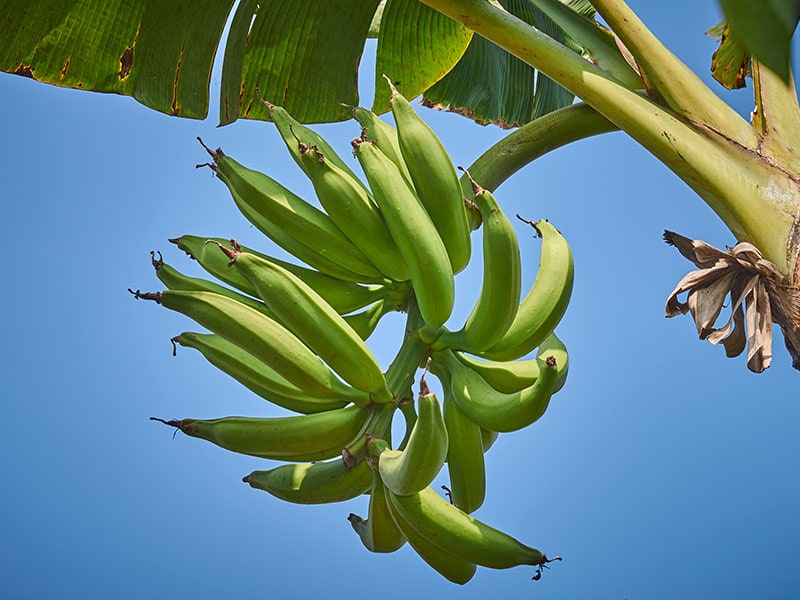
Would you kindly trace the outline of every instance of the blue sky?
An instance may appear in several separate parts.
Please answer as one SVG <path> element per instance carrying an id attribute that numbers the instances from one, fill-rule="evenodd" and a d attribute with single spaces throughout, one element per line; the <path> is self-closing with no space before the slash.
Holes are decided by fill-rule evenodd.
<path id="1" fill-rule="evenodd" d="M 0 439 L 3 473 L 0 596 L 7 598 L 343 597 L 374 592 L 386 599 L 410 597 L 479 598 L 487 594 L 554 599 L 796 598 L 800 587 L 795 555 L 800 521 L 798 376 L 776 335 L 774 366 L 759 376 L 746 371 L 744 358 L 726 359 L 723 351 L 698 340 L 690 318 L 664 319 L 664 301 L 691 265 L 660 239 L 665 228 L 720 246 L 736 242 L 719 220 L 677 177 L 619 132 L 580 142 L 539 159 L 498 189 L 496 196 L 507 213 L 552 220 L 570 242 L 577 262 L 573 301 L 558 331 L 571 352 L 570 377 L 540 422 L 521 432 L 502 436 L 487 455 L 488 498 L 475 516 L 563 560 L 532 583 L 532 569 L 482 570 L 463 588 L 446 582 L 407 548 L 387 556 L 367 553 L 346 521 L 348 512 L 367 513 L 366 498 L 328 506 L 294 506 L 247 487 L 240 477 L 267 464 L 173 432 L 147 419 L 281 414 L 184 349 L 173 358 L 169 338 L 195 326 L 184 317 L 131 298 L 126 288 L 159 289 L 148 252 L 160 249 L 168 263 L 193 273 L 193 264 L 166 239 L 185 234 L 231 237 L 268 251 L 274 250 L 236 211 L 223 185 L 194 164 L 208 160 L 196 137 L 309 197 L 312 189 L 288 156 L 271 124 L 243 121 L 218 129 L 214 116 L 204 121 L 179 120 L 150 111 L 128 98 L 58 89 L 9 75 L 0 75 L 0 160 L 5 168 L 0 191 L 6 207 L 2 310 L 6 314 L 3 353 L 4 433 Z M 630 3 L 659 36 L 704 78 L 714 44 L 703 32 L 719 19 L 716 3 Z M 460 165 L 468 165 L 504 133 L 454 116 L 421 109 Z M 383 366 L 391 360 L 402 320 L 395 315 L 369 341 Z M 480 284 L 479 264 L 457 278 L 457 318 L 468 313 Z M 520 225 L 525 290 L 536 275 L 539 243 Z M 345 155 L 359 128 L 352 122 L 317 128 Z M 727 96 L 744 116 L 753 107 L 750 88 Z M 364 56 L 361 103 L 371 101 L 370 56 Z"/>

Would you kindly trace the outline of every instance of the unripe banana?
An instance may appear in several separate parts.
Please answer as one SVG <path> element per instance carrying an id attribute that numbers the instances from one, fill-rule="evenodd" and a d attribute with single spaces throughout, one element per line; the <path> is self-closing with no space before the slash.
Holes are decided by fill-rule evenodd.
<path id="1" fill-rule="evenodd" d="M 521 303 L 513 322 L 502 338 L 480 355 L 493 360 L 514 360 L 527 354 L 539 345 L 556 327 L 565 313 L 571 295 L 573 284 L 573 258 L 569 245 L 557 229 L 545 219 L 531 224 L 543 239 L 538 273 L 532 287 Z"/>
<path id="2" fill-rule="evenodd" d="M 154 253 L 151 252 L 152 263 L 156 271 L 157 276 L 167 289 L 182 291 L 204 291 L 216 293 L 227 296 L 261 312 L 273 318 L 275 317 L 274 313 L 261 301 L 211 281 L 205 279 L 187 276 L 163 261 L 159 252 L 159 258 L 155 259 Z"/>
<path id="3" fill-rule="evenodd" d="M 376 302 L 371 306 L 363 311 L 344 316 L 344 320 L 349 324 L 361 339 L 366 341 L 372 334 L 376 328 L 381 318 L 388 313 L 395 309 L 385 300 L 383 299 Z"/>
<path id="4" fill-rule="evenodd" d="M 459 352 L 455 353 L 459 360 L 478 374 L 496 390 L 505 393 L 511 393 L 516 392 L 533 384 L 539 376 L 542 355 L 549 355 L 554 357 L 558 366 L 558 375 L 555 387 L 554 393 L 560 390 L 565 382 L 568 372 L 569 359 L 566 347 L 554 332 L 542 341 L 537 351 L 537 357 L 525 360 L 505 361 L 493 361 L 476 358 L 467 354 Z"/>
<path id="5" fill-rule="evenodd" d="M 331 219 L 348 238 L 383 274 L 395 281 L 405 281 L 409 279 L 409 268 L 403 260 L 380 212 L 362 183 L 338 167 L 314 146 L 309 147 L 301 143 L 301 159 L 312 182 L 319 201 Z"/>
<path id="6" fill-rule="evenodd" d="M 492 431 L 482 428 L 481 429 L 482 442 L 483 448 L 483 452 L 486 453 L 494 444 L 499 436 L 499 432 Z"/>
<path id="7" fill-rule="evenodd" d="M 208 329 L 240 347 L 266 363 L 282 376 L 302 390 L 315 397 L 350 401 L 360 405 L 370 403 L 369 394 L 345 384 L 299 339 L 282 325 L 258 311 L 222 295 L 209 292 L 190 292 L 166 290 L 161 292 L 143 294 L 137 291 L 135 297 L 154 300 L 167 308 L 186 315 Z"/>
<path id="8" fill-rule="evenodd" d="M 378 471 L 385 485 L 392 493 L 403 495 L 415 493 L 428 486 L 438 474 L 444 464 L 448 450 L 448 434 L 442 414 L 440 404 L 435 394 L 428 389 L 423 380 L 421 384 L 422 388 L 417 400 L 417 418 L 403 450 L 385 450 L 378 456 Z"/>
<path id="9" fill-rule="evenodd" d="M 486 484 L 483 438 L 480 427 L 467 417 L 458 406 L 447 385 L 443 384 L 444 390 L 443 415 L 449 442 L 447 457 L 447 464 L 450 483 L 451 502 L 466 513 L 472 513 L 482 505 L 485 498 Z"/>
<path id="10" fill-rule="evenodd" d="M 213 365 L 259 396 L 290 411 L 307 414 L 316 413 L 342 408 L 348 403 L 343 400 L 315 398 L 302 391 L 276 372 L 268 365 L 233 343 L 218 335 L 188 332 L 184 332 L 172 339 L 173 343 L 196 349 Z"/>
<path id="11" fill-rule="evenodd" d="M 307 169 L 308 165 L 303 161 L 301 149 L 298 145 L 299 140 L 307 146 L 316 146 L 320 152 L 326 156 L 329 161 L 360 183 L 358 177 L 327 142 L 324 138 L 310 128 L 293 118 L 284 108 L 262 100 L 269 110 L 272 119 L 292 157 L 309 178 L 311 175 Z"/>
<path id="12" fill-rule="evenodd" d="M 402 154 L 396 129 L 373 112 L 363 107 L 353 107 L 353 115 L 357 122 L 362 126 L 366 139 L 372 141 L 382 153 L 388 157 L 399 169 L 408 183 L 413 187 L 413 182 Z"/>
<path id="13" fill-rule="evenodd" d="M 413 524 L 404 518 L 404 514 L 396 511 L 387 497 L 387 505 L 398 527 L 405 536 L 409 544 L 426 563 L 451 582 L 462 585 L 470 581 L 476 572 L 478 566 L 473 562 L 469 562 L 441 549 L 423 536 L 414 528 Z"/>
<path id="14" fill-rule="evenodd" d="M 466 561 L 491 568 L 504 569 L 526 564 L 536 566 L 542 565 L 549 560 L 543 553 L 522 543 L 514 538 L 472 517 L 446 500 L 431 488 L 427 487 L 418 493 L 406 496 L 400 496 L 389 493 L 388 497 L 394 515 L 421 537 L 445 552 Z"/>
<path id="15" fill-rule="evenodd" d="M 372 552 L 381 553 L 391 553 L 402 547 L 406 540 L 405 536 L 396 524 L 389 511 L 386 496 L 387 492 L 378 472 L 373 465 L 373 477 L 367 520 L 351 512 L 347 518 L 366 548 Z"/>
<path id="16" fill-rule="evenodd" d="M 209 165 L 228 188 L 240 211 L 257 229 L 300 260 L 321 271 L 337 277 L 354 281 L 372 281 L 382 278 L 380 272 L 342 232 L 326 214 L 265 174 L 245 167 L 218 149 L 214 151 L 207 148 L 215 163 Z"/>
<path id="17" fill-rule="evenodd" d="M 366 461 L 361 461 L 351 469 L 347 467 L 341 457 L 329 461 L 309 463 L 285 464 L 269 470 L 255 471 L 242 479 L 252 487 L 263 490 L 282 500 L 300 504 L 317 504 L 341 502 L 357 497 L 370 489 L 373 474 Z"/>
<path id="18" fill-rule="evenodd" d="M 432 372 L 448 382 L 454 399 L 466 416 L 481 427 L 495 432 L 507 432 L 519 430 L 533 423 L 543 415 L 547 407 L 558 377 L 557 363 L 552 356 L 540 357 L 540 374 L 534 384 L 518 392 L 507 394 L 499 392 L 493 388 L 475 372 L 461 362 L 451 350 L 444 350 L 433 354 L 430 367 Z"/>
<path id="19" fill-rule="evenodd" d="M 209 441 L 232 452 L 269 459 L 291 461 L 317 461 L 340 455 L 342 449 L 361 429 L 367 417 L 367 411 L 354 405 L 344 408 L 306 415 L 282 417 L 255 418 L 234 416 L 209 420 L 187 419 L 167 421 L 152 418 L 177 428 L 187 435 Z"/>
<path id="20" fill-rule="evenodd" d="M 311 288 L 289 271 L 272 262 L 239 250 L 235 241 L 231 240 L 232 250 L 220 244 L 219 248 L 230 258 L 230 264 L 250 282 L 259 296 L 285 326 L 297 336 L 350 385 L 365 392 L 372 394 L 375 401 L 384 402 L 392 401 L 392 394 L 388 389 L 386 380 L 378 362 L 368 347 L 351 326 Z"/>
<path id="21" fill-rule="evenodd" d="M 346 314 L 365 307 L 393 293 L 401 293 L 404 286 L 387 281 L 369 285 L 363 285 L 350 280 L 344 280 L 264 254 L 242 245 L 241 250 L 257 255 L 290 271 L 312 288 L 340 314 Z M 198 262 L 206 271 L 218 279 L 251 296 L 258 296 L 251 284 L 234 269 L 229 268 L 227 259 L 214 245 L 206 244 L 208 240 L 218 243 L 228 243 L 228 239 L 184 235 L 179 238 L 169 240 Z"/>
<path id="22" fill-rule="evenodd" d="M 433 332 L 437 332 L 450 316 L 454 302 L 454 284 L 453 273 L 444 243 L 432 221 L 414 193 L 408 186 L 398 168 L 371 143 L 357 138 L 353 143 L 356 156 L 361 164 L 371 188 L 376 202 L 381 210 L 391 233 L 408 267 L 419 310 L 427 325 Z"/>
<path id="23" fill-rule="evenodd" d="M 391 88 L 391 109 L 396 123 L 401 151 L 417 193 L 445 243 L 453 272 L 458 273 L 469 263 L 471 250 L 470 231 L 458 174 L 442 142 L 431 128 L 425 123 L 406 99 L 396 91 L 390 80 L 386 78 Z"/>
<path id="24" fill-rule="evenodd" d="M 483 256 L 483 278 L 482 287 L 475 306 L 461 329 L 454 332 L 444 332 L 435 343 L 433 347 L 449 347 L 473 353 L 478 353 L 488 348 L 501 339 L 513 322 L 520 304 L 521 284 L 521 259 L 517 236 L 512 224 L 501 209 L 493 195 L 473 181 L 474 198 L 482 216 Z"/>

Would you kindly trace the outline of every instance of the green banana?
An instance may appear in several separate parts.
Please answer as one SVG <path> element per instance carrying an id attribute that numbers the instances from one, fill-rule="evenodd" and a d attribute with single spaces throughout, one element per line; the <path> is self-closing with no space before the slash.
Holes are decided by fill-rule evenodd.
<path id="1" fill-rule="evenodd" d="M 398 527 L 406 538 L 409 544 L 426 563 L 451 582 L 463 585 L 472 579 L 477 569 L 477 565 L 473 562 L 466 561 L 449 552 L 443 550 L 420 534 L 415 528 L 412 522 L 405 519 L 404 513 L 397 511 L 387 497 L 387 503 L 390 513 Z"/>
<path id="2" fill-rule="evenodd" d="M 310 287 L 289 271 L 270 261 L 240 250 L 235 240 L 231 240 L 232 248 L 218 245 L 230 260 L 230 264 L 251 283 L 259 296 L 285 326 L 297 336 L 351 386 L 373 395 L 375 401 L 386 402 L 391 401 L 392 395 L 380 366 L 373 354 L 354 329 Z"/>
<path id="3" fill-rule="evenodd" d="M 165 421 L 155 418 L 150 418 L 180 429 L 184 434 L 209 441 L 232 452 L 269 459 L 291 461 L 317 461 L 340 455 L 342 449 L 361 429 L 367 417 L 367 411 L 354 405 L 343 408 L 314 414 L 283 417 L 254 418 L 233 416 L 209 420 L 188 419 Z"/>
<path id="4" fill-rule="evenodd" d="M 262 100 L 263 104 L 269 109 L 271 118 L 294 160 L 309 177 L 312 177 L 308 170 L 309 165 L 303 160 L 301 148 L 298 144 L 298 140 L 308 147 L 314 146 L 333 164 L 353 178 L 357 182 L 361 183 L 357 176 L 347 164 L 326 141 L 323 137 L 310 128 L 293 118 L 284 108 Z"/>
<path id="5" fill-rule="evenodd" d="M 405 495 L 415 493 L 428 486 L 438 474 L 444 464 L 448 450 L 448 435 L 438 399 L 427 387 L 423 378 L 421 382 L 421 390 L 417 400 L 417 418 L 403 450 L 385 450 L 380 453 L 377 463 L 378 471 L 386 487 L 394 494 Z"/>
<path id="6" fill-rule="evenodd" d="M 556 327 L 565 313 L 573 287 L 573 258 L 569 245 L 557 229 L 545 219 L 537 222 L 530 222 L 542 238 L 542 246 L 538 273 L 531 288 L 521 303 L 514 321 L 504 335 L 491 347 L 479 354 L 493 360 L 514 360 L 527 354 L 539 345 Z"/>
<path id="7" fill-rule="evenodd" d="M 557 363 L 553 356 L 540 357 L 540 374 L 536 381 L 530 386 L 514 393 L 504 394 L 494 389 L 474 371 L 464 365 L 450 349 L 433 353 L 430 369 L 433 373 L 449 382 L 450 391 L 459 407 L 467 417 L 481 427 L 495 432 L 507 432 L 519 430 L 533 423 L 543 415 L 547 407 L 558 377 Z"/>
<path id="8" fill-rule="evenodd" d="M 369 193 L 362 183 L 339 168 L 314 146 L 310 147 L 301 143 L 301 157 L 320 203 L 332 220 L 349 239 L 383 274 L 395 281 L 405 281 L 409 279 L 409 268 L 403 260 L 382 216 Z"/>
<path id="9" fill-rule="evenodd" d="M 368 511 L 368 517 L 365 519 L 353 513 L 349 514 L 348 519 L 352 526 L 367 549 L 377 553 L 391 553 L 403 546 L 407 538 L 397 526 L 388 509 L 385 486 L 376 468 L 372 464 L 373 478 Z M 383 448 L 388 448 L 388 444 L 383 440 L 379 440 Z"/>
<path id="10" fill-rule="evenodd" d="M 330 398 L 364 404 L 371 402 L 369 394 L 345 384 L 300 340 L 281 324 L 261 313 L 228 297 L 210 292 L 168 291 L 149 293 L 132 292 L 138 298 L 151 299 L 174 311 L 184 314 L 208 329 L 240 347 L 266 363 L 282 376 L 302 390 L 315 397 Z"/>
<path id="11" fill-rule="evenodd" d="M 544 565 L 549 560 L 542 552 L 526 545 L 512 537 L 472 517 L 449 502 L 428 486 L 418 493 L 406 496 L 401 496 L 389 493 L 388 497 L 393 513 L 404 525 L 404 532 L 411 528 L 421 537 L 444 552 L 452 555 L 464 561 L 491 568 L 504 569 L 526 564 L 536 566 Z"/>
<path id="12" fill-rule="evenodd" d="M 265 363 L 233 343 L 216 334 L 185 332 L 173 338 L 171 342 L 198 350 L 210 363 L 261 397 L 290 411 L 307 414 L 316 413 L 342 408 L 348 403 L 344 400 L 315 398 L 304 392 L 281 376 Z"/>
<path id="13" fill-rule="evenodd" d="M 407 184 L 397 167 L 371 143 L 362 139 L 355 139 L 353 143 L 356 156 L 361 164 L 374 196 L 402 256 L 409 268 L 411 281 L 419 310 L 431 333 L 435 335 L 452 313 L 454 301 L 454 281 L 452 268 L 443 242 L 436 228 L 414 192 Z"/>
<path id="14" fill-rule="evenodd" d="M 348 323 L 361 339 L 366 341 L 372 334 L 376 328 L 381 318 L 388 313 L 393 311 L 394 309 L 385 299 L 381 299 L 363 311 L 344 316 L 344 320 Z"/>
<path id="15" fill-rule="evenodd" d="M 482 428 L 481 429 L 482 442 L 483 448 L 483 452 L 486 453 L 494 444 L 499 436 L 500 433 Z"/>
<path id="16" fill-rule="evenodd" d="M 542 355 L 549 355 L 554 357 L 558 366 L 558 375 L 553 394 L 558 391 L 564 386 L 568 372 L 569 359 L 566 347 L 553 331 L 539 346 L 536 358 L 511 361 L 491 361 L 477 358 L 461 352 L 455 353 L 459 360 L 478 374 L 496 390 L 505 393 L 514 393 L 533 384 L 539 376 Z"/>
<path id="17" fill-rule="evenodd" d="M 242 479 L 252 487 L 265 491 L 282 500 L 300 504 L 317 504 L 341 502 L 352 499 L 368 491 L 372 484 L 373 473 L 365 459 L 349 469 L 340 456 L 332 460 L 310 463 L 298 463 L 281 465 L 269 470 L 256 470 Z"/>
<path id="18" fill-rule="evenodd" d="M 316 270 L 304 267 L 264 254 L 242 245 L 241 250 L 257 255 L 290 271 L 312 288 L 340 314 L 346 314 L 365 307 L 394 292 L 402 286 L 386 281 L 377 284 L 365 285 L 331 276 Z M 257 293 L 251 284 L 234 269 L 229 268 L 227 258 L 212 244 L 205 243 L 209 241 L 223 244 L 228 243 L 228 239 L 186 235 L 169 240 L 194 259 L 209 273 L 220 280 L 255 298 Z"/>
<path id="19" fill-rule="evenodd" d="M 396 129 L 373 112 L 363 107 L 350 107 L 353 111 L 353 116 L 361 126 L 366 138 L 374 143 L 382 153 L 388 157 L 399 169 L 408 183 L 413 187 L 413 182 L 402 154 Z"/>
<path id="20" fill-rule="evenodd" d="M 245 167 L 218 149 L 213 151 L 205 147 L 215 162 L 209 165 L 228 188 L 239 210 L 257 229 L 300 260 L 330 275 L 353 281 L 372 281 L 382 279 L 380 272 L 342 232 L 326 214 L 265 174 Z"/>
<path id="21" fill-rule="evenodd" d="M 474 197 L 482 217 L 483 255 L 483 278 L 482 287 L 475 306 L 461 329 L 454 332 L 444 332 L 434 344 L 434 348 L 447 346 L 473 353 L 481 352 L 499 341 L 514 321 L 520 303 L 522 267 L 518 239 L 512 224 L 501 209 L 493 195 L 472 181 Z"/>
<path id="22" fill-rule="evenodd" d="M 276 316 L 272 313 L 263 302 L 252 297 L 241 293 L 214 282 L 201 278 L 187 276 L 165 262 L 159 252 L 159 258 L 155 260 L 155 253 L 151 251 L 151 260 L 159 280 L 164 284 L 167 289 L 185 291 L 203 291 L 212 292 L 227 296 L 261 312 L 273 318 Z"/>
<path id="23" fill-rule="evenodd" d="M 387 76 L 391 91 L 391 108 L 396 124 L 401 152 L 417 193 L 441 236 L 447 249 L 453 272 L 458 273 L 469 263 L 471 249 L 470 230 L 458 175 L 449 155 L 435 132 L 424 122 L 411 105 L 395 88 Z"/>
<path id="24" fill-rule="evenodd" d="M 480 427 L 464 415 L 454 399 L 448 386 L 444 385 L 443 417 L 447 430 L 449 444 L 447 456 L 447 463 L 451 495 L 451 502 L 466 513 L 472 513 L 482 505 L 485 498 L 486 484 L 483 438 Z"/>

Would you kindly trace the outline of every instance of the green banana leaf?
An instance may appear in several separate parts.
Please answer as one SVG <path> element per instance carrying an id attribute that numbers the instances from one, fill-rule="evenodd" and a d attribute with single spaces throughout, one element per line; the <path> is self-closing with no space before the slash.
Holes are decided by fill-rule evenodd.
<path id="1" fill-rule="evenodd" d="M 573 101 L 572 95 L 511 56 L 415 0 L 327 0 L 274 0 L 268 3 L 251 0 L 173 0 L 167 3 L 154 0 L 0 0 L 0 70 L 64 87 L 128 95 L 156 111 L 189 118 L 204 118 L 208 115 L 210 78 L 216 52 L 224 52 L 220 105 L 220 125 L 242 118 L 268 120 L 268 114 L 260 99 L 283 105 L 302 122 L 334 122 L 351 117 L 341 104 L 358 105 L 358 65 L 367 37 L 379 36 L 374 111 L 388 110 L 388 90 L 382 78 L 385 73 L 408 98 L 424 93 L 426 104 L 449 109 L 483 122 L 515 127 Z M 789 39 L 798 20 L 795 0 L 769 0 L 759 18 L 749 18 L 745 0 L 725 0 L 724 4 L 732 29 L 745 47 L 777 71 L 788 68 Z M 559 0 L 587 22 L 586 26 L 558 7 L 558 0 L 502 0 L 507 9 L 578 52 L 591 56 L 593 9 L 588 0 Z M 230 19 L 227 37 L 222 37 Z"/>
<path id="2" fill-rule="evenodd" d="M 504 128 L 518 127 L 538 117 L 568 105 L 575 101 L 572 94 L 548 78 L 540 74 L 520 60 L 482 38 L 475 35 L 462 59 L 449 74 L 425 92 L 423 103 L 429 106 L 460 113 L 482 124 L 492 123 Z M 562 28 L 530 0 L 502 0 L 501 4 L 509 12 L 554 38 L 578 51 L 582 50 L 581 46 L 569 37 Z M 565 3 L 584 19 L 593 19 L 595 12 L 592 6 L 584 0 L 569 0 Z"/>
<path id="3" fill-rule="evenodd" d="M 795 0 L 761 0 L 757 2 L 750 0 L 719 0 L 731 32 L 722 42 L 742 47 L 745 51 L 756 58 L 785 81 L 789 82 L 790 72 L 790 54 L 791 40 L 796 29 L 800 18 L 800 3 Z"/>
<path id="4" fill-rule="evenodd" d="M 170 2 L 138 0 L 62 0 L 58 2 L 39 0 L 0 0 L 0 70 L 25 76 L 47 83 L 72 88 L 131 95 L 144 105 L 168 114 L 199 118 L 207 114 L 209 82 L 214 55 L 233 1 L 174 0 Z"/>
<path id="5" fill-rule="evenodd" d="M 750 73 L 750 54 L 736 36 L 731 34 L 730 28 L 724 20 L 707 31 L 707 34 L 719 40 L 721 44 L 712 56 L 711 65 L 712 76 L 727 89 L 739 89 L 746 86 L 746 78 Z"/>
<path id="6" fill-rule="evenodd" d="M 55 3 L 42 0 L 0 0 L 0 21 L 5 35 L 0 36 L 0 71 L 21 75 L 49 84 L 92 91 L 128 95 L 154 110 L 182 117 L 207 118 L 211 72 L 216 51 L 224 51 L 220 105 L 220 125 L 228 124 L 239 118 L 268 120 L 268 114 L 260 99 L 282 105 L 303 122 L 332 122 L 351 117 L 341 104 L 358 105 L 357 69 L 366 38 L 378 35 L 375 112 L 388 111 L 388 88 L 381 76 L 386 73 L 405 96 L 416 97 L 444 77 L 465 54 L 473 33 L 415 0 L 328 0 L 274 0 L 268 3 L 242 0 L 234 7 L 234 0 L 175 0 L 166 3 L 153 0 L 65 0 Z M 532 116 L 573 101 L 571 96 L 544 78 L 537 85 L 531 69 L 518 62 L 502 73 L 488 66 L 496 61 L 510 63 L 517 60 L 483 41 L 484 50 L 471 53 L 479 64 L 471 69 L 464 60 L 460 66 L 473 74 L 471 79 L 460 76 L 461 93 L 449 98 L 449 104 L 462 112 L 481 114 L 485 83 L 480 78 L 490 69 L 504 95 L 492 101 L 492 120 L 514 124 L 527 122 Z M 519 12 L 536 13 L 524 0 L 510 0 Z M 227 38 L 222 35 L 230 17 Z"/>

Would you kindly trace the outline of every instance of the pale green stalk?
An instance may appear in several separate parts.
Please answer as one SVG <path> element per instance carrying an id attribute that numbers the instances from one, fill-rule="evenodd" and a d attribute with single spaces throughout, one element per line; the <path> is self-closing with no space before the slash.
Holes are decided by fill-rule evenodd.
<path id="1" fill-rule="evenodd" d="M 618 128 L 589 106 L 583 103 L 577 103 L 546 114 L 515 130 L 498 141 L 481 155 L 467 170 L 476 182 L 489 191 L 493 191 L 512 175 L 538 157 L 575 141 L 603 133 L 619 130 Z M 465 174 L 461 179 L 462 187 L 465 197 L 472 197 L 472 184 Z"/>
<path id="2" fill-rule="evenodd" d="M 647 82 L 651 85 L 671 108 L 692 122 L 704 125 L 748 148 L 755 149 L 756 137 L 750 125 L 730 106 L 710 90 L 698 76 L 663 45 L 630 8 L 622 0 L 593 0 L 592 4 L 634 57 Z"/>
<path id="3" fill-rule="evenodd" d="M 722 219 L 739 241 L 751 241 L 792 281 L 797 257 L 798 241 L 793 234 L 794 225 L 800 211 L 800 191 L 797 173 L 762 157 L 756 151 L 755 135 L 745 133 L 741 118 L 720 106 L 721 101 L 712 101 L 713 94 L 702 84 L 679 101 L 663 81 L 658 91 L 677 103 L 681 114 L 631 90 L 601 69 L 488 0 L 421 0 L 426 4 L 460 22 L 537 69 L 569 90 L 646 148 L 697 192 Z M 649 32 L 638 25 L 628 32 L 626 43 L 636 48 L 648 47 L 657 54 L 659 49 L 647 40 Z M 668 68 L 681 70 L 679 61 L 665 50 L 649 60 L 650 69 Z M 611 7 L 624 14 L 624 5 L 619 0 L 601 3 L 613 18 Z M 702 121 L 696 124 L 685 116 L 687 111 Z"/>

